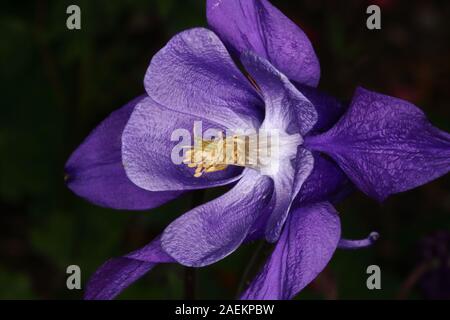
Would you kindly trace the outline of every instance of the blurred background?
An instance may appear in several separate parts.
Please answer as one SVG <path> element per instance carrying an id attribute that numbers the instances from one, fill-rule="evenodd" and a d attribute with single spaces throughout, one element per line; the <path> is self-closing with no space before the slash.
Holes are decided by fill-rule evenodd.
<path id="1" fill-rule="evenodd" d="M 161 232 L 168 223 L 192 206 L 191 194 L 150 212 L 121 212 L 97 207 L 72 194 L 64 185 L 64 162 L 91 130 L 111 112 L 143 92 L 143 77 L 151 57 L 176 33 L 193 26 L 206 26 L 204 1 L 196 0 L 53 1 L 37 0 L 33 1 L 2 1 L 0 15 L 1 108 L 0 114 L 0 299 L 45 299 L 49 298 L 80 299 L 83 291 L 66 289 L 66 266 L 73 264 L 81 266 L 83 285 L 98 266 L 110 257 L 122 255 L 142 246 Z M 450 131 L 450 42 L 450 1 L 412 1 L 380 0 L 376 1 L 274 0 L 272 2 L 304 29 L 312 41 L 322 66 L 321 89 L 345 101 L 350 100 L 355 89 L 359 86 L 409 100 L 424 110 L 432 122 L 443 130 Z M 363 238 L 375 229 L 382 235 L 375 247 L 359 251 L 338 251 L 328 267 L 298 298 L 339 299 L 415 299 L 450 298 L 450 177 L 446 176 L 415 190 L 394 196 L 381 205 L 359 193 L 354 194 L 338 206 L 342 218 L 343 234 L 348 238 Z M 241 247 L 235 254 L 212 266 L 195 271 L 195 291 L 186 288 L 186 280 L 194 274 L 179 265 L 160 265 L 122 294 L 121 299 L 234 298 L 252 277 L 270 251 L 270 246 L 255 243 Z M 369 31 L 366 27 L 366 7 L 375 3 L 382 8 L 382 30 Z M 366 287 L 366 267 L 372 264 L 380 265 L 382 273 L 382 290 L 369 291 Z M 81 7 L 82 30 L 69 31 L 66 27 L 66 7 L 74 3 Z M 206 199 L 217 197 L 223 189 L 207 190 Z"/>

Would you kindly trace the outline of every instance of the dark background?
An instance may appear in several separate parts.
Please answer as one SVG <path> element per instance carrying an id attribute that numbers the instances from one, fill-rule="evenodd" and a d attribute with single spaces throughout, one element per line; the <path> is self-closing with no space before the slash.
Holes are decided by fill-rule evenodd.
<path id="1" fill-rule="evenodd" d="M 190 195 L 150 212 L 121 212 L 97 207 L 72 194 L 64 185 L 64 164 L 70 154 L 96 125 L 111 112 L 143 92 L 143 77 L 151 57 L 176 33 L 190 27 L 206 25 L 204 0 L 53 1 L 2 1 L 0 16 L 1 109 L 0 118 L 0 298 L 80 298 L 83 291 L 70 291 L 65 288 L 66 266 L 73 264 L 81 266 L 83 284 L 99 265 L 110 257 L 122 255 L 147 243 L 172 220 L 190 208 L 192 200 Z M 362 1 L 276 0 L 272 2 L 304 29 L 313 43 L 322 65 L 321 89 L 346 101 L 350 99 L 357 85 L 406 99 L 421 107 L 436 126 L 449 131 L 450 50 L 449 37 L 450 1 Z M 380 204 L 358 193 L 353 195 L 337 207 L 342 216 L 343 234 L 349 238 L 363 238 L 372 230 L 378 230 L 382 237 L 373 248 L 360 251 L 338 251 L 330 264 L 317 280 L 300 294 L 299 298 L 341 299 L 450 298 L 450 180 L 447 176 L 415 190 L 397 195 Z M 241 248 L 231 256 L 216 264 L 196 271 L 195 298 L 233 298 L 259 267 L 270 247 L 256 243 Z M 121 298 L 185 298 L 186 269 L 177 265 L 161 265 L 124 292 Z M 382 30 L 370 31 L 365 27 L 366 9 L 372 3 L 382 7 Z M 66 28 L 66 7 L 78 3 L 82 12 L 82 30 L 72 32 Z M 366 287 L 366 267 L 377 263 L 382 269 L 382 290 L 369 291 Z M 207 199 L 217 196 L 223 190 L 215 189 L 206 192 Z"/>

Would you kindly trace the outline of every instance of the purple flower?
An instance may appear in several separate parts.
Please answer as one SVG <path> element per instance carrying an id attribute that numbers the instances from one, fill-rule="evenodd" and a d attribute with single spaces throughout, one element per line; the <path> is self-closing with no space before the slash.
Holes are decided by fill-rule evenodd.
<path id="1" fill-rule="evenodd" d="M 66 166 L 68 186 L 77 194 L 99 205 L 121 209 L 140 210 L 154 208 L 188 191 L 235 183 L 229 192 L 184 214 L 169 225 L 160 237 L 141 249 L 122 257 L 109 260 L 97 270 L 87 285 L 86 299 L 111 299 L 158 263 L 178 262 L 184 265 L 198 267 L 211 264 L 230 254 L 245 242 L 260 238 L 276 243 L 274 251 L 263 269 L 243 295 L 243 299 L 290 299 L 315 278 L 327 264 L 337 247 L 358 248 L 370 245 L 378 236 L 372 233 L 367 239 L 355 241 L 341 239 L 340 218 L 331 203 L 339 201 L 355 187 L 381 202 L 389 195 L 411 189 L 447 173 L 450 167 L 450 135 L 433 127 L 418 108 L 408 102 L 359 88 L 348 107 L 315 89 L 320 79 L 320 66 L 311 44 L 303 31 L 266 0 L 208 0 L 207 5 L 208 21 L 213 31 L 201 28 L 187 30 L 177 35 L 153 57 L 144 79 L 146 95 L 138 98 L 109 116 L 72 155 Z M 267 164 L 248 166 L 235 162 L 220 163 L 211 152 L 202 164 L 174 164 L 170 156 L 177 142 L 170 140 L 175 129 L 191 131 L 195 121 L 201 121 L 205 130 L 215 128 L 224 131 L 247 129 L 266 131 L 275 129 L 280 132 L 280 147 Z M 215 150 L 223 147 L 223 141 L 242 138 L 238 135 L 211 142 L 201 141 Z M 235 63 L 240 62 L 248 74 L 247 79 Z"/>

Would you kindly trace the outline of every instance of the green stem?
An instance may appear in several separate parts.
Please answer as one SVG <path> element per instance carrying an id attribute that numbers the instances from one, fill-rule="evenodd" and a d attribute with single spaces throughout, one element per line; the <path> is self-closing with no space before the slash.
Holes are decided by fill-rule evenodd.
<path id="1" fill-rule="evenodd" d="M 247 280 L 254 266 L 257 261 L 259 256 L 265 245 L 265 241 L 261 239 L 253 254 L 251 257 L 249 262 L 246 267 L 240 280 L 236 294 L 236 299 L 240 299 L 239 298 L 245 288 L 247 284 Z"/>
<path id="2" fill-rule="evenodd" d="M 196 296 L 196 268 L 186 267 L 184 269 L 184 296 L 186 300 L 195 300 Z M 197 190 L 192 193 L 192 197 L 191 206 L 192 209 L 202 204 L 204 200 L 204 194 L 205 194 L 204 190 Z"/>

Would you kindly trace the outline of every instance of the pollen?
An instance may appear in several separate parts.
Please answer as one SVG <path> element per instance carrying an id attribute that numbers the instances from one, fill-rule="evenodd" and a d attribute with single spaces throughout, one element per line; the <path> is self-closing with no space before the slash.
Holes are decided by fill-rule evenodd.
<path id="1" fill-rule="evenodd" d="M 183 163 L 192 168 L 196 168 L 195 170 L 194 177 L 201 177 L 205 173 L 215 172 L 225 170 L 230 165 L 246 167 L 249 163 L 248 141 L 247 137 L 233 136 L 225 138 L 220 136 L 211 140 L 203 140 L 199 138 L 195 141 L 194 146 L 186 147 L 189 149 L 185 151 Z"/>
<path id="2" fill-rule="evenodd" d="M 194 177 L 198 178 L 205 174 L 224 170 L 231 166 L 236 166 L 250 168 L 260 171 L 261 174 L 272 175 L 278 171 L 280 161 L 285 158 L 291 159 L 295 157 L 297 150 L 297 146 L 303 142 L 301 136 L 297 134 L 292 135 L 284 134 L 280 136 L 276 130 L 273 132 L 259 132 L 259 134 L 237 135 L 230 135 L 224 138 L 223 133 L 210 140 L 205 140 L 199 137 L 194 138 L 194 145 L 185 147 L 183 158 L 183 163 L 190 168 L 195 168 Z"/>

